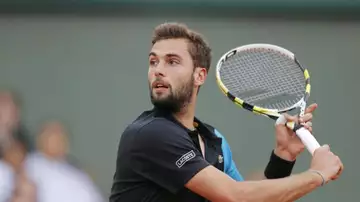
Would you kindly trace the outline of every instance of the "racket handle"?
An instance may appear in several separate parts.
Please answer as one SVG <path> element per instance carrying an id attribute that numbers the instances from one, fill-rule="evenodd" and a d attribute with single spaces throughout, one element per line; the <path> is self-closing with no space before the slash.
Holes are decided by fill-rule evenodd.
<path id="1" fill-rule="evenodd" d="M 314 151 L 320 147 L 320 145 L 313 135 L 305 128 L 304 127 L 300 127 L 295 130 L 295 132 L 301 140 L 307 149 L 310 153 L 312 156 L 314 152 Z"/>

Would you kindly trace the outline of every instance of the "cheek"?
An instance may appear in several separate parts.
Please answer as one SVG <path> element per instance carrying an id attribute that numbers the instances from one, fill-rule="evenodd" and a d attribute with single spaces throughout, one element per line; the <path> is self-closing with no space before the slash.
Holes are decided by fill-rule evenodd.
<path id="1" fill-rule="evenodd" d="M 172 81 L 171 84 L 171 88 L 173 91 L 177 91 L 177 90 L 182 88 L 192 79 L 188 76 L 190 75 L 181 75 L 180 77 L 180 75 L 174 79 L 170 80 Z"/>
<path id="2" fill-rule="evenodd" d="M 149 83 L 152 81 L 153 75 L 150 70 L 148 73 L 148 79 Z"/>
<path id="3" fill-rule="evenodd" d="M 154 79 L 155 76 L 157 71 L 156 72 L 156 68 L 153 68 L 149 67 L 148 72 L 148 78 L 149 80 Z"/>

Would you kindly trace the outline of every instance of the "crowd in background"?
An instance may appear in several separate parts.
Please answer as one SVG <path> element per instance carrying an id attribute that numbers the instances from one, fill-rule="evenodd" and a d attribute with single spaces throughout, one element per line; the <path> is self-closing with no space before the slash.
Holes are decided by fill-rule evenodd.
<path id="1" fill-rule="evenodd" d="M 27 130 L 21 118 L 21 106 L 18 98 L 13 92 L 5 91 L 0 91 L 0 202 L 101 202 L 105 201 L 95 184 L 86 172 L 69 160 L 68 145 L 68 134 L 66 128 L 61 122 L 50 120 L 38 127 L 39 130 L 32 132 Z"/>

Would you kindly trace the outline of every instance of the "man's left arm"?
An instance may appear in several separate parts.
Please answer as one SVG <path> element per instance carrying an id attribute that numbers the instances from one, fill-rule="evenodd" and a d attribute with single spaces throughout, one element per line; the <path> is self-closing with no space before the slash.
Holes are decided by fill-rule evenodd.
<path id="1" fill-rule="evenodd" d="M 222 139 L 222 148 L 224 159 L 224 173 L 225 173 L 232 178 L 237 181 L 252 180 L 275 179 L 290 176 L 294 165 L 296 161 L 288 161 L 281 158 L 272 151 L 270 158 L 265 170 L 257 172 L 252 173 L 244 179 L 244 178 L 240 173 L 233 158 L 231 149 L 228 143 L 224 137 L 220 132 L 215 129 L 215 134 Z"/>
<path id="2" fill-rule="evenodd" d="M 291 175 L 293 168 L 295 164 L 295 161 L 289 161 L 279 157 L 273 150 L 271 154 L 267 165 L 263 171 L 255 172 L 250 174 L 246 179 L 247 180 L 256 180 L 273 179 L 277 179 L 287 177 Z"/>

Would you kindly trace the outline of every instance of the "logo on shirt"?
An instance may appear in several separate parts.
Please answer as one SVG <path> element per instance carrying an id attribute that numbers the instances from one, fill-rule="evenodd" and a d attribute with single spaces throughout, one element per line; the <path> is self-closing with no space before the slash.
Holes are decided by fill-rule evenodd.
<path id="1" fill-rule="evenodd" d="M 196 156 L 195 152 L 192 150 L 188 152 L 180 157 L 176 162 L 176 166 L 179 168 L 180 168 L 187 162 L 192 159 Z"/>
<path id="2" fill-rule="evenodd" d="M 218 155 L 218 161 L 220 164 L 223 163 L 223 159 L 224 159 L 222 155 Z"/>

